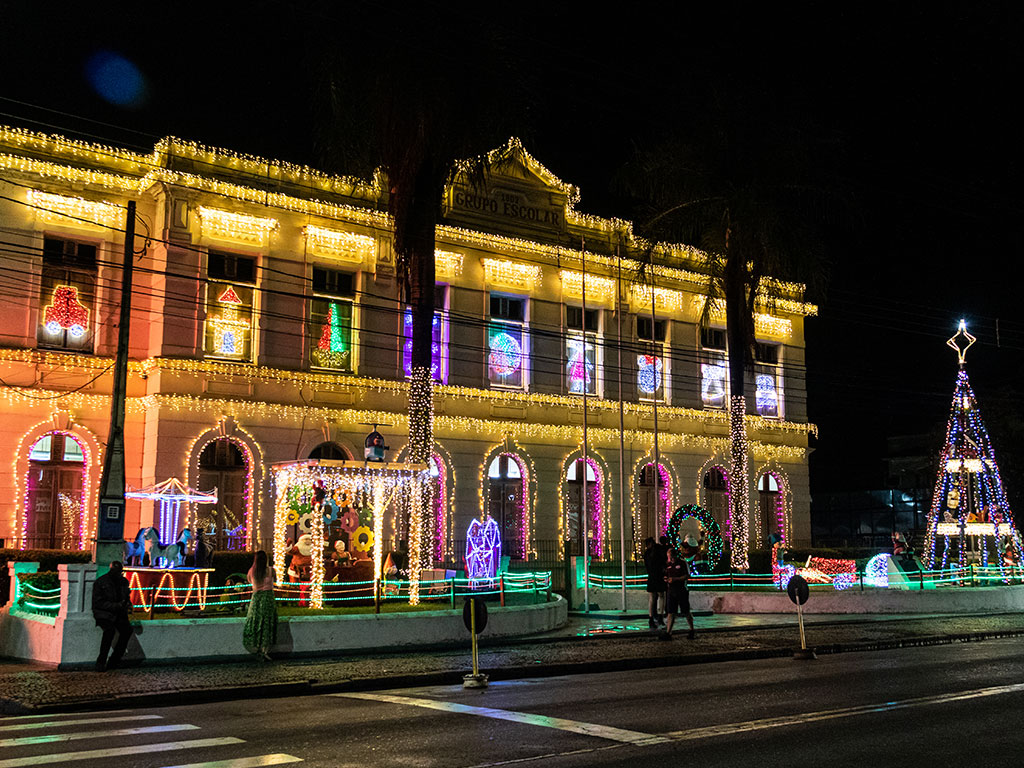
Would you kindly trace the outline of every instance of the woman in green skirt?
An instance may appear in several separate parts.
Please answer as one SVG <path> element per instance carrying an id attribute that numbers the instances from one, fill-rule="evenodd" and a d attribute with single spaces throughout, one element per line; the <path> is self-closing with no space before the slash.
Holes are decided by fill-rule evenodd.
<path id="1" fill-rule="evenodd" d="M 271 660 L 269 653 L 276 640 L 278 618 L 274 593 L 274 584 L 276 580 L 276 574 L 273 567 L 269 566 L 266 552 L 261 550 L 256 552 L 253 564 L 247 575 L 252 592 L 243 633 L 243 644 L 249 652 L 260 655 L 264 660 Z"/>

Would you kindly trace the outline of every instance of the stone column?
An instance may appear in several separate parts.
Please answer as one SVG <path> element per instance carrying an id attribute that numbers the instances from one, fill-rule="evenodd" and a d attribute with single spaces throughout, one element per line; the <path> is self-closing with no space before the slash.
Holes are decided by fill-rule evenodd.
<path id="1" fill-rule="evenodd" d="M 97 576 L 97 565 L 92 563 L 59 564 L 58 569 L 61 588 L 61 602 L 58 617 L 62 619 L 71 619 L 87 617 L 91 618 L 93 585 Z"/>
<path id="2" fill-rule="evenodd" d="M 9 587 L 8 606 L 14 609 L 16 601 L 20 595 L 20 587 L 18 581 L 19 574 L 28 573 L 37 573 L 39 568 L 39 563 L 35 562 L 22 562 L 8 561 Z"/>

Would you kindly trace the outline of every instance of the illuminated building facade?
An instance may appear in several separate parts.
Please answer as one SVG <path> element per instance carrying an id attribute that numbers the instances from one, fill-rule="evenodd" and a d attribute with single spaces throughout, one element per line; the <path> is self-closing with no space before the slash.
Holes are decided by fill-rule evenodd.
<path id="1" fill-rule="evenodd" d="M 139 489 L 175 476 L 196 490 L 218 489 L 218 503 L 188 510 L 225 547 L 271 546 L 274 511 L 271 464 L 305 458 L 362 459 L 362 440 L 375 422 L 387 436 L 391 459 L 401 460 L 406 433 L 411 317 L 399 303 L 385 186 L 168 138 L 147 154 L 0 127 L 0 218 L 4 235 L 0 316 L 0 535 L 12 546 L 87 546 L 95 533 L 98 484 L 109 414 L 126 200 L 137 200 L 139 221 L 133 297 L 126 435 L 128 484 Z M 799 285 L 776 283 L 777 299 L 756 316 L 757 360 L 748 391 L 751 478 L 729 477 L 728 384 L 724 313 L 712 306 L 710 328 L 698 326 L 708 282 L 705 254 L 686 246 L 656 246 L 654 270 L 639 271 L 639 258 L 648 248 L 625 222 L 577 213 L 578 190 L 554 177 L 514 140 L 495 152 L 510 158 L 481 190 L 458 178 L 447 192 L 436 243 L 437 305 L 433 336 L 436 518 L 431 525 L 438 560 L 458 561 L 470 520 L 491 516 L 500 526 L 504 555 L 517 560 L 555 558 L 565 543 L 580 552 L 586 514 L 595 558 L 618 557 L 620 500 L 625 510 L 627 550 L 663 530 L 670 512 L 681 504 L 700 503 L 719 519 L 727 536 L 730 494 L 750 494 L 752 547 L 776 531 L 795 543 L 810 540 L 803 323 L 814 311 Z M 155 520 L 151 502 L 129 501 L 126 537 Z M 581 452 L 585 396 L 588 425 L 587 458 Z M 405 533 L 400 517 L 386 533 L 399 540 Z M 654 467 L 655 407 L 660 461 Z"/>

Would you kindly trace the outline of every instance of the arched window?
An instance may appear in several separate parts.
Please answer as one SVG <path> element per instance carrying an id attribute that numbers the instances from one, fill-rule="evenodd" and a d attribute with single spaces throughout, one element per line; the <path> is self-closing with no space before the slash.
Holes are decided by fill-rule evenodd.
<path id="1" fill-rule="evenodd" d="M 233 441 L 227 438 L 221 438 L 212 441 L 204 447 L 199 459 L 199 474 L 197 487 L 205 489 L 216 487 L 218 491 L 218 503 L 198 505 L 197 526 L 207 533 L 208 541 L 212 541 L 217 549 L 245 549 L 246 537 L 247 504 L 252 501 L 246 498 L 247 475 L 250 469 L 245 455 Z"/>
<path id="2" fill-rule="evenodd" d="M 657 472 L 653 463 L 648 463 L 641 467 L 637 473 L 635 490 L 639 530 L 639 539 L 642 541 L 648 537 L 658 538 L 664 531 L 668 514 L 671 495 L 670 479 L 665 471 Z"/>
<path id="3" fill-rule="evenodd" d="M 705 494 L 705 505 L 708 511 L 719 525 L 725 539 L 731 539 L 731 533 L 727 523 L 729 516 L 729 492 L 727 480 L 725 473 L 721 468 L 716 466 L 709 469 L 703 477 L 703 486 Z"/>
<path id="4" fill-rule="evenodd" d="M 324 442 L 315 447 L 309 454 L 309 459 L 346 461 L 351 459 L 345 448 L 334 442 Z"/>
<path id="5" fill-rule="evenodd" d="M 584 554 L 584 527 L 582 515 L 583 481 L 584 475 L 582 459 L 577 459 L 568 466 L 565 478 L 565 507 L 566 525 L 565 534 L 570 544 L 570 554 Z M 590 552 L 593 557 L 601 557 L 601 533 L 599 529 L 601 513 L 602 493 L 600 478 L 591 462 L 587 462 L 585 475 L 586 479 L 586 509 L 590 547 Z"/>
<path id="6" fill-rule="evenodd" d="M 782 498 L 782 493 L 776 478 L 772 473 L 765 473 L 759 477 L 757 486 L 758 492 L 758 502 L 761 528 L 766 539 L 773 534 L 784 536 L 780 514 Z"/>
<path id="7" fill-rule="evenodd" d="M 33 444 L 29 452 L 25 548 L 81 549 L 82 543 L 83 486 L 85 459 L 81 445 L 71 435 L 52 433 L 43 436 Z"/>
<path id="8" fill-rule="evenodd" d="M 515 457 L 508 454 L 502 454 L 495 457 L 488 466 L 488 514 L 498 523 L 502 538 L 502 554 L 517 559 L 525 558 L 524 524 L 526 497 L 526 491 L 522 468 Z"/>

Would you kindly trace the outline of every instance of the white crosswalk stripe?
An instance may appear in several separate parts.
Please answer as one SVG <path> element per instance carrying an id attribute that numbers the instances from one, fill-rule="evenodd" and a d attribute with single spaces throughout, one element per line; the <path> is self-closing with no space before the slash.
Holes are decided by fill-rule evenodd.
<path id="1" fill-rule="evenodd" d="M 303 758 L 283 753 L 227 757 L 233 753 L 237 755 L 246 741 L 233 735 L 175 739 L 171 734 L 198 731 L 201 726 L 185 723 L 151 724 L 139 721 L 163 720 L 165 716 L 154 714 L 135 714 L 126 709 L 103 713 L 89 712 L 30 715 L 0 718 L 0 768 L 26 768 L 95 760 L 116 764 L 129 756 L 155 768 L 162 762 L 160 752 L 195 753 L 192 762 L 183 761 L 163 768 L 258 768 L 304 762 Z M 86 739 L 106 739 L 109 746 L 101 748 L 60 751 L 66 745 Z M 194 761 L 199 756 L 216 758 L 200 762 Z M 98 729 L 93 726 L 114 725 L 124 726 Z M 235 747 L 227 753 L 216 748 Z M 34 754 L 42 748 L 47 754 Z M 169 737 L 175 740 L 153 740 Z"/>

